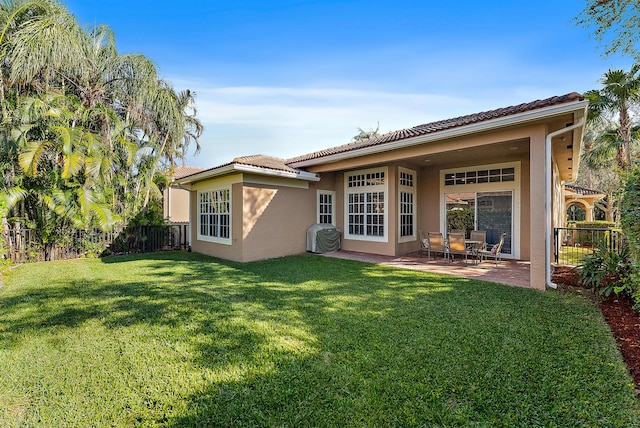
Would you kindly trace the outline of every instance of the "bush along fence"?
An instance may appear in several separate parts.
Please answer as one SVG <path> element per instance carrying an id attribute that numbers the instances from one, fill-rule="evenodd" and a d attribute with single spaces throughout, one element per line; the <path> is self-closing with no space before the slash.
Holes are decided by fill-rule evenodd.
<path id="1" fill-rule="evenodd" d="M 14 263 L 30 261 L 41 261 L 76 258 L 80 257 L 149 252 L 177 249 L 188 249 L 189 224 L 172 224 L 163 226 L 129 226 L 113 232 L 89 231 L 77 231 L 65 242 L 60 242 L 49 245 L 43 245 L 40 231 L 32 229 L 10 229 L 2 231 L 3 246 L 0 250 L 4 253 L 3 257 Z"/>
<path id="2" fill-rule="evenodd" d="M 597 249 L 603 246 L 610 251 L 614 253 L 619 253 L 624 246 L 625 237 L 620 230 L 603 227 L 599 228 L 588 227 L 572 227 L 568 228 L 554 228 L 554 262 L 560 265 L 577 266 L 582 264 L 583 258 L 587 255 L 591 254 Z"/>

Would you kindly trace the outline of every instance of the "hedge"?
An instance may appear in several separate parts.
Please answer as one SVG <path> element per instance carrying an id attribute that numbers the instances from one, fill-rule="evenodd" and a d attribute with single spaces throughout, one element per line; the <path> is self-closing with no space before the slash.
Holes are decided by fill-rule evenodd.
<path id="1" fill-rule="evenodd" d="M 640 167 L 636 166 L 633 171 L 626 177 L 623 196 L 620 205 L 620 213 L 621 227 L 627 239 L 632 259 L 634 273 L 632 274 L 633 288 L 632 295 L 636 303 L 637 308 L 640 304 Z"/>

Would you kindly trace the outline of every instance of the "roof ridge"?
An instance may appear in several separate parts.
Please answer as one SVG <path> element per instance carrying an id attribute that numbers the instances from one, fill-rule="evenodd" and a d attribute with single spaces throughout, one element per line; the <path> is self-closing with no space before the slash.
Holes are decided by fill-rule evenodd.
<path id="1" fill-rule="evenodd" d="M 567 94 L 523 103 L 517 105 L 493 109 L 447 119 L 443 119 L 390 132 L 369 138 L 301 155 L 283 160 L 287 165 L 297 162 L 314 159 L 358 149 L 397 141 L 417 136 L 429 134 L 449 129 L 525 112 L 568 102 L 585 100 L 583 96 L 575 91 Z"/>

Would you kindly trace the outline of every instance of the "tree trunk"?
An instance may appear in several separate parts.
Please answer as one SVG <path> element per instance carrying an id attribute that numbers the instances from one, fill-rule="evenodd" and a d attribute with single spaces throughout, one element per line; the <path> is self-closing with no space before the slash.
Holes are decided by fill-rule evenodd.
<path id="1" fill-rule="evenodd" d="M 631 140 L 631 119 L 625 105 L 620 107 L 619 117 L 620 123 L 620 131 L 619 129 L 620 136 L 623 142 L 622 147 L 618 149 L 616 159 L 621 170 L 626 170 L 630 168 L 631 164 L 630 142 Z"/>

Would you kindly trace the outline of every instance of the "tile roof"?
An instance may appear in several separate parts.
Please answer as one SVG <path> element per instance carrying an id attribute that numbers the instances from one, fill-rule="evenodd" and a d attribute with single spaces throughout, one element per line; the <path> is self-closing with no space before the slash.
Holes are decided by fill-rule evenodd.
<path id="1" fill-rule="evenodd" d="M 577 194 L 580 195 L 602 195 L 603 193 L 602 191 L 590 189 L 572 185 L 566 184 L 565 185 L 565 189 L 572 191 Z"/>
<path id="2" fill-rule="evenodd" d="M 265 155 L 258 154 L 260 155 L 254 155 L 238 157 L 234 159 L 230 164 L 239 164 L 282 171 L 297 173 L 301 171 L 287 165 L 284 159 L 277 158 Z"/>
<path id="3" fill-rule="evenodd" d="M 173 177 L 174 179 L 178 179 L 203 171 L 205 168 L 196 167 L 188 166 L 177 166 L 174 168 Z"/>
<path id="4" fill-rule="evenodd" d="M 574 92 L 565 95 L 552 97 L 545 99 L 497 109 L 429 123 L 376 136 L 372 138 L 318 151 L 285 160 L 285 164 L 289 164 L 323 157 L 369 147 L 381 145 L 410 138 L 439 132 L 445 130 L 526 112 L 565 103 L 584 100 L 583 96 Z"/>

